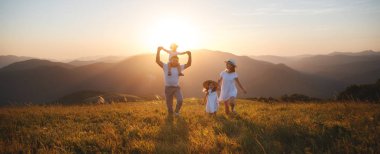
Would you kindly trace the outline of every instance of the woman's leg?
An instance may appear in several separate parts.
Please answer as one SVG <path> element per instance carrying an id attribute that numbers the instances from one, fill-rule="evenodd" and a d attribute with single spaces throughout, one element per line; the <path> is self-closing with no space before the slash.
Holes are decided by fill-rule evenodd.
<path id="1" fill-rule="evenodd" d="M 225 109 L 225 113 L 228 114 L 229 114 L 230 110 L 229 112 L 229 101 L 227 100 L 228 101 L 224 101 Z"/>
<path id="2" fill-rule="evenodd" d="M 231 107 L 231 111 L 234 112 L 236 111 L 234 109 L 235 105 L 236 101 L 235 103 L 235 97 L 231 97 L 229 100 L 229 103 Z"/>

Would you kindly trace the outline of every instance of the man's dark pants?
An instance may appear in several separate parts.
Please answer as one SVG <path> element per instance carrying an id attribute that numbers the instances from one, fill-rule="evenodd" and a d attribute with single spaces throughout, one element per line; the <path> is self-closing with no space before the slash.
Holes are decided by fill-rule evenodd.
<path id="1" fill-rule="evenodd" d="M 173 98 L 176 97 L 177 102 L 175 110 L 176 113 L 179 113 L 181 107 L 183 102 L 183 98 L 181 90 L 182 89 L 178 86 L 165 86 L 165 91 L 166 103 L 168 110 L 169 114 L 172 114 L 173 112 Z"/>

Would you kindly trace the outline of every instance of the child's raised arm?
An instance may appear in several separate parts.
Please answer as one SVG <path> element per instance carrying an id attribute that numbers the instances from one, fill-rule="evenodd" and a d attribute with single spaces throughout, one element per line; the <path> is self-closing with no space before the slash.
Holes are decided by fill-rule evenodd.
<path id="1" fill-rule="evenodd" d="M 190 51 L 186 51 L 182 52 L 178 52 L 178 55 L 183 55 L 188 53 Z"/>
<path id="2" fill-rule="evenodd" d="M 173 53 L 172 52 L 171 50 L 168 50 L 164 48 L 162 48 L 162 50 L 169 54 Z"/>

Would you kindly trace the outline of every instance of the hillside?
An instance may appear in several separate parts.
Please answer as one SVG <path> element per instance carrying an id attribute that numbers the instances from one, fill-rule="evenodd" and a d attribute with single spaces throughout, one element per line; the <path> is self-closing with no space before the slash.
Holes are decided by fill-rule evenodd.
<path id="1" fill-rule="evenodd" d="M 86 57 L 74 59 L 74 60 L 68 62 L 68 64 L 76 66 L 81 66 L 93 64 L 98 63 L 116 63 L 121 61 L 127 58 L 125 57 L 127 56 L 105 56 L 103 57 L 95 57 L 91 58 L 91 57 L 86 58 Z"/>
<path id="2" fill-rule="evenodd" d="M 347 100 L 364 101 L 369 102 L 375 102 L 380 103 L 380 79 L 375 83 L 371 84 L 367 84 L 359 85 L 355 84 L 347 87 L 344 91 L 340 92 L 337 96 L 337 99 L 340 100 L 344 101 Z"/>
<path id="3" fill-rule="evenodd" d="M 243 100 L 238 100 L 237 107 L 238 114 L 234 116 L 225 116 L 222 105 L 216 117 L 211 117 L 205 114 L 203 105 L 197 99 L 187 99 L 184 103 L 180 117 L 167 117 L 165 106 L 162 102 L 142 102 L 101 105 L 77 106 L 29 106 L 0 108 L 0 149 L 0 153 L 95 153 L 99 152 L 106 153 L 380 153 L 380 140 L 378 128 L 380 123 L 380 104 L 350 103 L 283 103 L 267 104 Z"/>
<path id="4" fill-rule="evenodd" d="M 355 53 L 337 52 L 332 53 L 324 55 L 318 55 L 296 56 L 291 57 L 271 56 L 252 56 L 254 59 L 266 61 L 274 63 L 282 63 L 298 71 L 304 72 L 343 82 L 348 85 L 351 84 L 358 84 L 371 83 L 377 80 L 380 76 L 380 52 L 368 50 L 369 51 L 364 51 Z"/>
<path id="5" fill-rule="evenodd" d="M 13 63 L 27 60 L 32 59 L 34 58 L 30 57 L 21 56 L 7 55 L 0 55 L 0 68 L 4 67 L 5 66 L 9 65 Z"/>
<path id="6" fill-rule="evenodd" d="M 125 94 L 116 93 L 112 93 L 97 91 L 90 91 L 86 90 L 88 91 L 80 91 L 76 92 L 66 95 L 59 99 L 54 102 L 56 102 L 62 104 L 104 104 L 118 102 L 132 102 L 141 101 L 144 99 L 139 97 L 131 95 Z M 104 100 L 100 101 L 98 100 L 100 96 Z"/>
<path id="7" fill-rule="evenodd" d="M 66 68 L 70 68 L 74 67 L 72 65 L 60 62 L 53 62 L 48 60 L 34 59 L 24 60 L 26 61 L 17 62 L 13 63 L 1 69 L 0 70 L 0 71 L 4 72 L 11 71 L 21 71 L 34 69 L 44 67 L 57 67 Z"/>
<path id="8" fill-rule="evenodd" d="M 30 61 L 26 61 L 13 64 L 0 70 L 0 102 L 45 102 L 54 100 L 72 92 L 84 90 L 90 90 L 121 93 L 136 95 L 142 97 L 152 96 L 157 94 L 163 96 L 163 72 L 155 62 L 155 58 L 153 54 L 144 54 L 130 57 L 118 63 L 97 63 L 81 66 L 73 66 L 68 64 L 45 61 L 39 61 L 35 64 Z M 248 91 L 248 94 L 240 97 L 251 97 L 268 96 L 277 97 L 286 94 L 299 93 L 317 97 L 327 98 L 332 97 L 334 93 L 344 88 L 344 85 L 339 82 L 314 75 L 307 74 L 296 71 L 282 64 L 276 64 L 255 60 L 245 56 L 238 56 L 224 52 L 202 50 L 193 52 L 193 64 L 189 69 L 184 71 L 185 75 L 181 80 L 181 84 L 185 97 L 199 97 L 203 95 L 201 91 L 201 83 L 205 80 L 210 79 L 217 80 L 220 72 L 225 69 L 225 60 L 231 58 L 236 59 L 238 66 L 237 71 L 242 82 Z M 186 64 L 186 56 L 182 56 L 181 63 Z M 168 57 L 164 53 L 161 57 Z M 43 62 L 44 65 L 36 65 Z"/>

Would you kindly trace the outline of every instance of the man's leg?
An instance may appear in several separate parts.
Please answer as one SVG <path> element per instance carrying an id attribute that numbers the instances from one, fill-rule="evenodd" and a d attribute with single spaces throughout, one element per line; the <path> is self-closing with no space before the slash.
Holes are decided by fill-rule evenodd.
<path id="1" fill-rule="evenodd" d="M 179 113 L 180 110 L 183 102 L 183 98 L 182 93 L 180 87 L 177 87 L 175 92 L 174 94 L 176 98 L 177 101 L 176 106 L 175 112 L 178 113 Z"/>
<path id="2" fill-rule="evenodd" d="M 173 93 L 174 95 L 173 87 L 165 87 L 165 98 L 168 111 L 169 114 L 172 114 L 173 112 Z"/>

